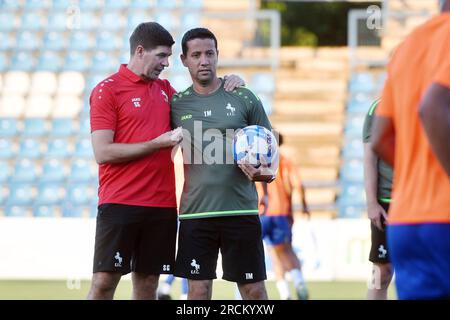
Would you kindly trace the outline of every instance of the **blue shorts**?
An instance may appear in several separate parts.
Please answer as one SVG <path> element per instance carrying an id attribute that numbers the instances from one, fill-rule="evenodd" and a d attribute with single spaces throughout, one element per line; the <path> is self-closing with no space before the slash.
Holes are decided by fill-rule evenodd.
<path id="1" fill-rule="evenodd" d="M 399 299 L 450 299 L 450 224 L 445 224 L 428 224 L 404 225 L 388 225 L 387 232 L 388 245 L 391 251 L 391 260 L 393 264 L 396 276 L 396 286 Z"/>
<path id="2" fill-rule="evenodd" d="M 290 224 L 287 216 L 260 216 L 262 228 L 262 236 L 265 242 L 271 245 L 277 245 L 285 243 L 291 243 L 292 239 L 292 233 Z"/>

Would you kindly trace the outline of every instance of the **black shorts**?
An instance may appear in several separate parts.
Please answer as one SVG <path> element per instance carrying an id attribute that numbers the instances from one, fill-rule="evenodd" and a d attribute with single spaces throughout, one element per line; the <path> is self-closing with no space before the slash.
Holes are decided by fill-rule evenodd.
<path id="1" fill-rule="evenodd" d="M 382 216 L 382 222 L 384 227 L 383 231 L 379 230 L 372 222 L 371 225 L 371 248 L 369 256 L 369 260 L 373 263 L 390 263 L 387 245 L 386 236 L 386 230 L 387 226 L 385 225 L 385 221 Z M 387 213 L 389 208 L 389 203 L 378 202 L 384 208 Z"/>
<path id="2" fill-rule="evenodd" d="M 178 249 L 175 267 L 174 276 L 196 280 L 208 280 L 216 278 L 216 271 L 219 248 L 222 256 L 223 279 L 239 283 L 251 283 L 266 280 L 266 272 L 264 254 L 264 249 L 261 236 L 261 225 L 258 215 L 249 216 L 221 217 L 180 220 L 180 225 L 178 243 Z"/>
<path id="3" fill-rule="evenodd" d="M 94 261 L 93 272 L 118 272 L 125 275 L 131 271 L 148 274 L 172 273 L 175 257 L 177 222 L 177 208 L 149 207 L 136 206 L 117 204 L 102 204 L 98 209 L 95 243 Z"/>

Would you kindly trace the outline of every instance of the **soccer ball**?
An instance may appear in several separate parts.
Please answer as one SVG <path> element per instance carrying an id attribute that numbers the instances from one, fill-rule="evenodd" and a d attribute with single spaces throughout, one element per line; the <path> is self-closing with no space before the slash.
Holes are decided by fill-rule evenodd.
<path id="1" fill-rule="evenodd" d="M 234 159 L 237 164 L 251 164 L 257 168 L 262 165 L 270 170 L 274 175 L 278 167 L 278 144 L 276 139 L 272 132 L 262 126 L 256 125 L 251 125 L 237 131 L 234 137 L 233 150 Z"/>

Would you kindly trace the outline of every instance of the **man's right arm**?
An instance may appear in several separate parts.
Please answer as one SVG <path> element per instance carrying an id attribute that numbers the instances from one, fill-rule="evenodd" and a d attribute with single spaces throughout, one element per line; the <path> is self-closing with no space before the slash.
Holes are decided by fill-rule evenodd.
<path id="1" fill-rule="evenodd" d="M 150 154 L 160 149 L 172 147 L 176 145 L 181 139 L 180 135 L 175 131 L 171 131 L 164 133 L 153 140 L 137 143 L 114 143 L 114 131 L 110 130 L 95 130 L 91 136 L 95 159 L 98 164 L 109 164 L 126 162 L 137 159 Z"/>

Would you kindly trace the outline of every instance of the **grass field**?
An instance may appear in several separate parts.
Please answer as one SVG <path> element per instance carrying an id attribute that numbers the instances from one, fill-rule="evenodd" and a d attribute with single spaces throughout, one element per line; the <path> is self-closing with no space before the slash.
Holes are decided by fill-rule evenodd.
<path id="1" fill-rule="evenodd" d="M 74 300 L 85 299 L 90 285 L 90 281 L 83 281 L 77 285 L 72 286 L 64 281 L 33 281 L 25 280 L 21 281 L 13 280 L 0 280 L 0 300 Z M 366 295 L 367 286 L 365 282 L 309 282 L 308 285 L 310 293 L 310 298 L 314 300 L 344 300 L 365 299 Z M 213 299 L 222 300 L 233 300 L 235 284 L 223 281 L 214 281 Z M 115 299 L 121 299 L 125 300 L 130 299 L 131 293 L 131 281 L 125 279 L 120 282 L 116 292 Z M 273 281 L 267 281 L 266 284 L 270 299 L 279 299 L 277 290 Z M 179 297 L 180 281 L 176 281 L 173 288 L 173 297 Z M 390 287 L 389 294 L 389 299 L 396 299 L 394 287 Z"/>

